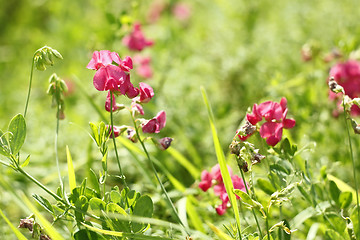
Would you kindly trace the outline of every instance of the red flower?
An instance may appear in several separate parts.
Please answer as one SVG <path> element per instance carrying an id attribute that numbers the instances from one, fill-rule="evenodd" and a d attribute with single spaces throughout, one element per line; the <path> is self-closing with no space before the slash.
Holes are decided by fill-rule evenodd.
<path id="1" fill-rule="evenodd" d="M 334 77 L 335 81 L 344 88 L 345 94 L 352 98 L 356 98 L 360 96 L 360 63 L 354 60 L 350 60 L 343 63 L 339 63 L 332 67 L 329 74 L 330 77 Z M 356 115 L 360 115 L 360 108 L 354 104 L 351 109 L 351 114 Z M 340 95 L 336 94 L 329 90 L 329 95 L 330 99 L 335 100 L 333 99 L 338 99 Z"/>
<path id="2" fill-rule="evenodd" d="M 124 37 L 123 40 L 123 44 L 127 46 L 130 50 L 138 51 L 142 51 L 145 47 L 148 47 L 153 45 L 153 41 L 145 39 L 144 35 L 141 30 L 141 26 L 139 23 L 135 23 L 133 27 L 133 31 L 130 34 L 130 35 Z"/>
<path id="3" fill-rule="evenodd" d="M 166 115 L 165 111 L 162 111 L 158 113 L 157 116 L 152 119 L 149 120 L 142 124 L 141 125 L 142 129 L 144 133 L 159 133 L 161 129 L 165 127 L 166 121 Z"/>

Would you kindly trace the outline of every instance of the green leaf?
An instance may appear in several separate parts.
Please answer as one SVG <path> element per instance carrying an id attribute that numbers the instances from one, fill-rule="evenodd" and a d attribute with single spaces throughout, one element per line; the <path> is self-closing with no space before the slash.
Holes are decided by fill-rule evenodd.
<path id="1" fill-rule="evenodd" d="M 329 183 L 330 195 L 333 200 L 338 204 L 339 204 L 339 197 L 341 192 L 339 188 L 337 186 L 335 182 L 330 180 Z"/>
<path id="2" fill-rule="evenodd" d="M 333 227 L 337 232 L 337 233 L 342 234 L 346 228 L 346 224 L 344 220 L 338 215 L 334 213 L 325 213 L 326 217 L 331 224 L 328 224 L 329 227 Z"/>
<path id="3" fill-rule="evenodd" d="M 14 155 L 18 153 L 25 141 L 26 133 L 26 123 L 24 118 L 21 114 L 17 114 L 11 121 L 9 125 L 9 129 L 8 129 L 10 133 L 9 137 L 9 141 L 11 152 Z"/>
<path id="4" fill-rule="evenodd" d="M 153 203 L 150 197 L 146 195 L 142 196 L 136 201 L 135 207 L 134 205 L 133 215 L 144 217 L 151 218 L 153 213 Z M 132 222 L 132 228 L 134 232 L 138 232 L 142 230 L 146 225 L 142 223 L 134 222 Z"/>
<path id="5" fill-rule="evenodd" d="M 99 147 L 100 145 L 100 141 L 98 129 L 96 125 L 97 124 L 95 124 L 91 122 L 89 124 L 92 131 L 92 136 L 97 144 Z"/>
<path id="6" fill-rule="evenodd" d="M 89 173 L 90 180 L 92 184 L 95 189 L 94 190 L 99 194 L 101 192 L 100 188 L 99 181 L 95 172 L 93 171 L 95 170 L 90 169 L 90 175 Z"/>
<path id="7" fill-rule="evenodd" d="M 66 152 L 67 160 L 68 170 L 68 174 L 70 190 L 71 191 L 76 188 L 76 183 L 75 172 L 72 159 L 71 154 L 67 145 L 66 146 Z"/>
<path id="8" fill-rule="evenodd" d="M 221 175 L 222 175 L 226 191 L 228 194 L 229 200 L 235 216 L 238 232 L 240 234 L 241 234 L 241 230 L 240 217 L 238 209 L 238 206 L 236 198 L 232 190 L 233 190 L 233 186 L 231 178 L 227 167 L 225 158 L 217 133 L 214 121 L 214 118 L 211 107 L 206 94 L 204 87 L 201 87 L 202 96 L 207 109 L 210 126 L 213 138 L 213 141 L 218 162 L 220 166 Z"/>
<path id="9" fill-rule="evenodd" d="M 269 195 L 272 195 L 276 190 L 272 185 L 270 182 L 265 179 L 258 178 L 260 179 L 257 180 L 257 184 L 259 188 Z"/>
<path id="10" fill-rule="evenodd" d="M 332 229 L 327 229 L 325 232 L 325 238 L 323 239 L 328 240 L 344 240 L 344 238 L 338 233 Z"/>
<path id="11" fill-rule="evenodd" d="M 21 164 L 21 168 L 23 168 L 27 166 L 29 164 L 30 160 L 30 156 L 29 154 L 25 161 Z"/>
<path id="12" fill-rule="evenodd" d="M 27 240 L 27 238 L 14 226 L 13 225 L 9 220 L 4 214 L 0 208 L 0 214 L 2 217 L 6 222 L 14 233 L 19 240 Z"/>
<path id="13" fill-rule="evenodd" d="M 90 207 L 93 211 L 100 212 L 101 210 L 105 210 L 106 203 L 102 200 L 98 198 L 94 198 L 96 197 L 92 198 L 91 198 L 89 202 Z"/>
<path id="14" fill-rule="evenodd" d="M 10 151 L 9 151 L 10 149 L 8 145 L 9 145 L 5 135 L 0 129 L 0 154 L 4 155 L 5 157 L 9 157 L 10 155 Z"/>
<path id="15" fill-rule="evenodd" d="M 110 198 L 112 202 L 116 203 L 120 203 L 121 201 L 121 195 L 118 191 L 112 190 L 110 193 Z"/>
<path id="16" fill-rule="evenodd" d="M 190 195 L 188 195 L 186 205 L 186 210 L 187 214 L 195 229 L 201 232 L 205 232 L 205 230 L 203 226 L 203 222 L 200 217 L 193 204 L 196 200 L 195 200 L 194 196 Z"/>
<path id="17" fill-rule="evenodd" d="M 32 194 L 32 196 L 42 207 L 53 215 L 55 215 L 54 209 L 53 208 L 49 201 L 41 196 L 36 194 Z"/>
<path id="18" fill-rule="evenodd" d="M 96 232 L 85 229 L 82 229 L 78 231 L 74 234 L 74 239 L 77 240 L 106 240 L 106 238 L 101 235 L 97 234 Z"/>
<path id="19" fill-rule="evenodd" d="M 309 194 L 301 185 L 297 185 L 297 187 L 299 191 L 302 195 L 308 202 L 308 203 L 312 204 L 312 202 L 311 198 Z"/>
<path id="20" fill-rule="evenodd" d="M 358 214 L 359 212 L 357 208 L 359 207 L 355 207 L 352 212 L 350 218 L 353 224 L 355 236 L 356 236 L 356 239 L 360 239 L 360 227 L 359 216 Z"/>
<path id="21" fill-rule="evenodd" d="M 330 174 L 329 175 L 328 173 L 327 178 L 330 180 L 334 181 L 339 188 L 340 189 L 343 191 L 348 191 L 352 193 L 354 197 L 355 195 L 356 197 L 356 191 L 349 185 L 338 178 Z M 353 198 L 353 203 L 356 204 L 356 198 Z"/>
<path id="22" fill-rule="evenodd" d="M 341 192 L 339 198 L 339 202 L 341 209 L 344 209 L 350 206 L 353 197 L 351 192 Z"/>
<path id="23" fill-rule="evenodd" d="M 241 201 L 252 208 L 257 208 L 262 213 L 264 217 L 266 216 L 262 204 L 252 199 L 247 193 L 242 191 L 238 189 L 234 189 L 234 193 L 239 196 Z"/>

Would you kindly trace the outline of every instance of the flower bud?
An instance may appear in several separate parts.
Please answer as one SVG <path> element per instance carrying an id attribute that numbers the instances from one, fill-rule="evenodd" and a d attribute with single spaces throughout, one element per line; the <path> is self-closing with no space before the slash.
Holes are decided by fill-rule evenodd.
<path id="1" fill-rule="evenodd" d="M 32 218 L 28 218 L 24 219 L 21 219 L 18 228 L 26 228 L 31 232 L 33 231 L 34 221 Z"/>
<path id="2" fill-rule="evenodd" d="M 344 91 L 343 87 L 338 84 L 335 80 L 334 77 L 331 77 L 329 82 L 328 84 L 331 91 L 335 93 L 344 93 Z"/>
<path id="3" fill-rule="evenodd" d="M 161 138 L 158 142 L 159 142 L 159 147 L 161 150 L 165 150 L 170 147 L 171 144 L 173 140 L 173 138 L 167 137 L 163 137 L 165 138 Z"/>

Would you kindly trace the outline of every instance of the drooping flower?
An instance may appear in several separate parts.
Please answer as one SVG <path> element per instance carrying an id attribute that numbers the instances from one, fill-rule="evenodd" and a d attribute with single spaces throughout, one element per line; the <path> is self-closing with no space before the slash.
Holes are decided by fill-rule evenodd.
<path id="1" fill-rule="evenodd" d="M 161 129 L 165 127 L 166 121 L 166 115 L 165 111 L 160 111 L 157 115 L 157 116 L 151 119 L 146 121 L 145 123 L 141 124 L 142 130 L 145 133 L 159 133 Z"/>
<path id="2" fill-rule="evenodd" d="M 339 85 L 343 87 L 345 94 L 352 98 L 356 98 L 360 96 L 360 63 L 354 60 L 349 60 L 343 63 L 339 63 L 332 67 L 329 73 L 329 76 L 334 78 L 334 79 Z M 341 94 L 337 94 L 329 90 L 329 98 L 333 100 L 338 100 L 340 106 L 340 98 Z M 351 115 L 360 115 L 360 108 L 354 104 L 351 108 Z"/>
<path id="3" fill-rule="evenodd" d="M 146 39 L 142 31 L 141 30 L 141 26 L 139 23 L 135 23 L 133 27 L 133 31 L 130 34 L 130 35 L 124 37 L 123 40 L 123 44 L 127 46 L 130 50 L 137 51 L 141 51 L 146 47 L 152 46 L 153 45 L 153 41 Z"/>
<path id="4" fill-rule="evenodd" d="M 139 115 L 144 115 L 144 111 L 143 108 L 140 104 L 136 103 L 137 102 L 133 100 L 132 104 L 131 105 L 131 109 L 137 113 L 141 114 Z"/>
<path id="5" fill-rule="evenodd" d="M 103 50 L 99 51 L 95 51 L 93 54 L 92 58 L 87 66 L 88 69 L 98 70 L 102 67 L 104 67 L 113 63 L 113 62 L 117 62 L 115 63 L 119 64 L 121 63 L 121 60 L 119 56 L 116 52 L 111 52 L 108 50 Z"/>
<path id="6" fill-rule="evenodd" d="M 127 128 L 127 126 L 113 126 L 114 137 L 116 138 L 122 134 Z M 109 125 L 105 126 L 107 127 L 109 133 L 109 137 L 112 138 L 113 138 L 112 129 L 113 128 Z"/>
<path id="7" fill-rule="evenodd" d="M 145 83 L 141 82 L 139 84 L 140 92 L 139 101 L 142 103 L 146 103 L 150 101 L 153 97 L 154 96 L 154 92 L 152 88 L 152 87 Z"/>
<path id="8" fill-rule="evenodd" d="M 209 171 L 203 170 L 201 174 L 201 182 L 199 184 L 199 188 L 202 189 L 205 193 L 212 185 L 212 175 L 208 172 Z"/>
<path id="9" fill-rule="evenodd" d="M 174 139 L 169 137 L 165 137 L 158 140 L 159 145 L 158 145 L 161 150 L 165 150 L 169 148 L 173 140 Z"/>

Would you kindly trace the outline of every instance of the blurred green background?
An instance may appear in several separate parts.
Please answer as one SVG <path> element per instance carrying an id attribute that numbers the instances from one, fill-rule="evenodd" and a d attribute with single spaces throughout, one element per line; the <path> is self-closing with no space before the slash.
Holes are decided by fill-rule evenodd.
<path id="1" fill-rule="evenodd" d="M 182 1 L 191 11 L 187 20 L 178 20 L 173 13 L 173 9 L 180 1 L 165 0 L 147 1 L 126 0 L 72 1 L 23 0 L 9 1 L 1 0 L 0 23 L 0 129 L 6 129 L 11 118 L 18 113 L 23 114 L 33 54 L 38 48 L 47 45 L 59 51 L 65 59 L 56 61 L 55 65 L 42 72 L 35 70 L 27 123 L 27 137 L 22 156 L 32 155 L 28 170 L 48 186 L 58 186 L 54 150 L 54 144 L 56 122 L 55 109 L 51 108 L 51 98 L 46 95 L 48 79 L 53 72 L 70 83 L 73 89 L 66 99 L 66 119 L 61 122 L 59 140 L 61 162 L 66 176 L 65 146 L 69 145 L 77 170 L 78 180 L 87 176 L 89 167 L 100 169 L 99 156 L 88 134 L 90 121 L 98 122 L 100 118 L 83 93 L 82 88 L 103 109 L 106 93 L 96 91 L 92 84 L 94 72 L 86 68 L 94 50 L 106 49 L 118 52 L 120 57 L 135 56 L 122 43 L 123 36 L 129 33 L 133 22 L 141 22 L 146 37 L 155 41 L 155 45 L 140 54 L 152 57 L 153 79 L 143 80 L 135 74 L 131 75 L 134 82 L 144 81 L 154 87 L 155 99 L 144 107 L 147 119 L 155 116 L 158 111 L 165 110 L 168 118 L 166 128 L 159 134 L 163 137 L 168 136 L 175 138 L 172 146 L 193 162 L 199 171 L 213 166 L 216 162 L 206 111 L 199 88 L 204 85 L 211 102 L 221 143 L 225 152 L 247 110 L 253 104 L 268 100 L 278 101 L 284 96 L 288 99 L 289 115 L 297 120 L 296 128 L 284 132 L 295 145 L 309 149 L 299 159 L 307 158 L 316 176 L 320 167 L 327 166 L 328 171 L 353 186 L 343 118 L 333 118 L 331 113 L 336 103 L 329 102 L 327 84 L 328 70 L 336 61 L 324 62 L 324 57 L 336 48 L 345 58 L 360 46 L 360 27 L 358 20 L 360 9 L 356 0 L 333 1 L 286 1 L 204 0 Z M 29 195 L 34 192 L 43 193 L 12 170 L 0 166 L 1 181 L 0 206 L 14 224 L 29 214 L 26 209 L 19 209 L 15 197 L 10 193 L 12 189 L 24 190 Z M 190 174 L 166 153 L 160 153 L 153 151 L 175 177 L 189 188 L 197 189 Z M 144 181 L 127 150 L 120 149 L 125 172 L 133 188 L 142 189 Z M 309 44 L 314 53 L 309 62 L 302 61 L 301 50 L 304 44 Z M 156 21 L 149 21 L 149 12 L 155 6 L 162 6 L 163 10 Z M 130 124 L 128 116 L 121 112 L 115 115 L 117 124 Z M 9 227 L 0 218 L 0 229 L 5 234 L 9 233 Z M 123 98 L 118 98 L 118 102 L 130 102 Z M 360 154 L 356 148 L 355 158 Z M 360 141 L 354 138 L 357 147 Z"/>

